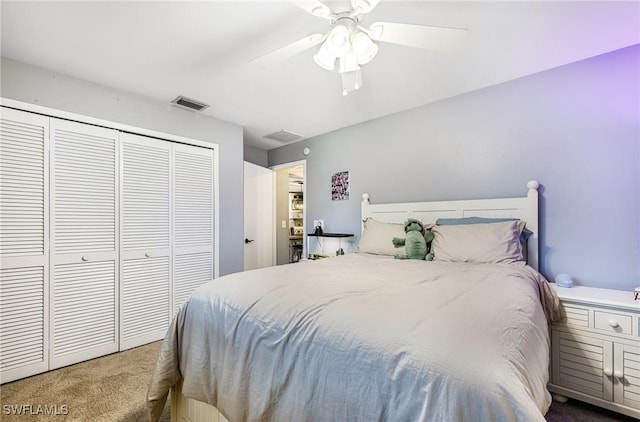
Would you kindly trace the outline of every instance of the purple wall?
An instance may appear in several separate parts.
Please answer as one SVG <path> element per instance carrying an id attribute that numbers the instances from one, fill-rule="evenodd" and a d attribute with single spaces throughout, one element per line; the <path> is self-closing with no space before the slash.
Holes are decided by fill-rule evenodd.
<path id="1" fill-rule="evenodd" d="M 324 218 L 328 229 L 359 232 L 360 195 L 367 191 L 374 202 L 391 202 L 525 196 L 527 180 L 536 179 L 541 183 L 541 272 L 551 280 L 559 273 L 571 273 L 577 284 L 628 290 L 640 285 L 640 44 L 603 55 L 337 131 L 269 152 L 269 164 L 274 165 L 301 159 L 303 146 L 309 146 L 313 152 L 307 158 L 307 220 Z M 329 193 L 330 174 L 349 169 L 351 180 L 351 201 L 332 202 Z"/>

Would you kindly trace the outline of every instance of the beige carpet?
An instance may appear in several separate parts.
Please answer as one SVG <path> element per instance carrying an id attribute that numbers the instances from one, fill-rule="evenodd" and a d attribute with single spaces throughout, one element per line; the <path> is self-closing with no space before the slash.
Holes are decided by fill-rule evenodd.
<path id="1" fill-rule="evenodd" d="M 32 421 L 133 422 L 148 421 L 145 404 L 147 388 L 161 342 L 151 344 L 67 367 L 0 386 L 0 421 Z M 629 422 L 637 420 L 625 416 L 576 401 L 572 400 L 565 404 L 553 403 L 545 419 L 549 422 L 609 422 L 620 421 Z M 10 406 L 31 405 L 35 413 L 38 405 L 52 407 L 66 405 L 68 409 L 68 415 L 51 416 L 35 415 L 6 415 L 6 405 Z M 160 421 L 169 422 L 170 418 L 169 405 L 167 403 Z"/>
<path id="2" fill-rule="evenodd" d="M 59 369 L 0 386 L 0 421 L 94 421 L 98 422 L 147 421 L 145 401 L 149 381 L 161 343 L 157 342 L 148 345 Z M 12 412 L 5 406 L 31 405 L 31 412 L 36 413 L 38 406 L 56 406 L 58 413 L 63 413 L 63 405 L 67 405 L 68 415 L 7 415 Z M 160 421 L 168 422 L 170 418 L 168 403 Z"/>

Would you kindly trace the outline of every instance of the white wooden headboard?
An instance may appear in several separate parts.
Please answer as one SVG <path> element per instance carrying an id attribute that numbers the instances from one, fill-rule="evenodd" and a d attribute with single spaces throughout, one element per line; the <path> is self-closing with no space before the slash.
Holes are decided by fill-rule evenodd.
<path id="1" fill-rule="evenodd" d="M 370 204 L 368 193 L 363 194 L 361 217 L 363 222 L 368 218 L 372 218 L 378 221 L 393 223 L 403 223 L 408 218 L 415 218 L 426 224 L 433 224 L 439 218 L 483 217 L 504 218 L 517 218 L 526 222 L 526 227 L 533 232 L 528 241 L 528 255 L 527 260 L 528 264 L 537 270 L 539 269 L 539 249 L 538 190 L 539 185 L 537 181 L 532 180 L 527 183 L 528 192 L 526 197 L 508 198 L 423 202 L 406 203 Z"/>

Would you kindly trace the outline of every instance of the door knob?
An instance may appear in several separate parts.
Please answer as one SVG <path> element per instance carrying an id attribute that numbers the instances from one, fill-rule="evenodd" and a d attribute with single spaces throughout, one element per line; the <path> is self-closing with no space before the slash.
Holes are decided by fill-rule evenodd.
<path id="1" fill-rule="evenodd" d="M 255 240 L 251 239 L 245 238 L 244 243 L 247 244 L 252 242 Z"/>

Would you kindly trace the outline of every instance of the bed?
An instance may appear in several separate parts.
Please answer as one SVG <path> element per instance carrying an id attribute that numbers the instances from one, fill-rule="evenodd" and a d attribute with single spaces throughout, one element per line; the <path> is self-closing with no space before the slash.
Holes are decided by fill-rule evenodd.
<path id="1" fill-rule="evenodd" d="M 199 287 L 178 312 L 164 340 L 146 397 L 151 421 L 157 421 L 170 392 L 173 421 L 510 421 L 542 421 L 552 399 L 547 391 L 549 356 L 548 322 L 559 317 L 558 298 L 538 270 L 538 183 L 531 181 L 525 197 L 500 199 L 389 204 L 371 204 L 365 193 L 362 203 L 363 229 L 357 252 L 342 256 L 227 275 Z M 432 226 L 434 261 L 394 259 L 390 235 L 403 235 L 402 222 L 412 217 Z"/>

